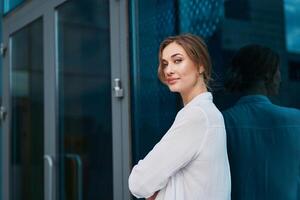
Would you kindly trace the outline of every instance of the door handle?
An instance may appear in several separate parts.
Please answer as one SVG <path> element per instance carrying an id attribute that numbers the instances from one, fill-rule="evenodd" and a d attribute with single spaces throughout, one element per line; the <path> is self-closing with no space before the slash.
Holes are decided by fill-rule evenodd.
<path id="1" fill-rule="evenodd" d="M 114 81 L 114 85 L 113 89 L 114 93 L 114 97 L 119 98 L 123 98 L 124 94 L 124 92 L 121 86 L 121 80 L 119 78 L 115 78 Z"/>
<path id="2" fill-rule="evenodd" d="M 75 162 L 77 166 L 78 183 L 77 185 L 78 189 L 78 200 L 82 200 L 82 162 L 81 157 L 77 154 L 66 154 L 65 157 L 71 160 L 75 161 Z"/>
<path id="3" fill-rule="evenodd" d="M 44 160 L 48 163 L 49 167 L 49 175 L 48 173 L 49 179 L 49 195 L 45 197 L 47 198 L 44 199 L 49 200 L 54 200 L 53 197 L 53 177 L 54 163 L 53 158 L 49 155 L 44 155 Z"/>

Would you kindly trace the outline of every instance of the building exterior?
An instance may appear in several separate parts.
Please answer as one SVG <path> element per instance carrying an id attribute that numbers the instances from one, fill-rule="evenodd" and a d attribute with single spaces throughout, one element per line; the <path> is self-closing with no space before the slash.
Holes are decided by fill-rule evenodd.
<path id="1" fill-rule="evenodd" d="M 171 93 L 157 78 L 157 54 L 160 41 L 170 35 L 188 32 L 200 35 L 206 39 L 213 61 L 215 82 L 213 86 L 215 97 L 214 101 L 221 110 L 233 104 L 235 99 L 222 92 L 225 75 L 230 58 L 242 45 L 250 43 L 264 44 L 278 51 L 282 59 L 281 69 L 283 80 L 281 93 L 272 99 L 276 103 L 284 106 L 300 108 L 299 90 L 300 52 L 287 49 L 287 33 L 284 0 L 164 0 L 150 0 L 3 0 L 1 47 L 2 56 L 0 85 L 2 107 L 0 111 L 1 125 L 1 200 L 93 200 L 97 199 L 116 200 L 125 200 L 134 199 L 129 194 L 127 181 L 132 165 L 144 157 L 170 126 L 177 112 L 182 106 L 179 96 Z"/>

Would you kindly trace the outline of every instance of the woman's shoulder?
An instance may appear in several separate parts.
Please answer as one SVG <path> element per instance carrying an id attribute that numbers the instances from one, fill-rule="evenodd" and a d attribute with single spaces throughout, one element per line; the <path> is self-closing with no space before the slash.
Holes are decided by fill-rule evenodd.
<path id="1" fill-rule="evenodd" d="M 183 107 L 177 114 L 175 121 L 178 120 L 183 121 L 181 120 L 190 121 L 203 121 L 201 122 L 208 120 L 208 116 L 205 109 L 200 106 L 193 106 L 195 105 L 191 106 Z"/>
<path id="2" fill-rule="evenodd" d="M 201 105 L 196 105 L 185 107 L 181 110 L 179 112 L 176 117 L 178 120 L 182 120 L 184 118 L 201 123 L 205 122 L 208 126 L 223 126 L 224 122 L 224 120 L 222 114 L 212 102 L 211 104 Z"/>

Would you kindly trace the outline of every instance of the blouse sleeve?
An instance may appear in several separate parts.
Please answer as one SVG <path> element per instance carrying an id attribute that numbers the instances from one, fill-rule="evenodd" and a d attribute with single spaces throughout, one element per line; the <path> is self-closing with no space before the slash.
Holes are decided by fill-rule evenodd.
<path id="1" fill-rule="evenodd" d="M 137 165 L 134 166 L 129 177 L 129 189 L 134 196 L 138 198 L 148 198 L 153 195 L 156 191 L 160 190 L 166 186 L 169 178 L 195 158 L 201 150 L 207 128 L 208 121 L 206 116 L 200 107 L 194 107 L 190 108 L 186 108 L 179 112 L 172 126 L 159 143 L 157 143 L 144 159 L 139 161 Z"/>

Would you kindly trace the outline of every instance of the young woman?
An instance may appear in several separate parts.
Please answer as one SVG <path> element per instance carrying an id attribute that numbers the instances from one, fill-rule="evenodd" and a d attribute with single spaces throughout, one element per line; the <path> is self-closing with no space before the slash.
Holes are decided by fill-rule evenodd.
<path id="1" fill-rule="evenodd" d="M 178 113 L 173 124 L 168 131 L 163 137 L 147 155 L 144 159 L 139 161 L 133 168 L 129 178 L 129 188 L 133 195 L 138 198 L 146 198 L 150 200 L 230 200 L 230 191 L 231 187 L 230 174 L 226 146 L 226 135 L 223 117 L 212 101 L 212 94 L 207 90 L 211 72 L 211 63 L 209 54 L 206 46 L 203 40 L 197 36 L 189 34 L 167 37 L 160 45 L 158 75 L 160 80 L 169 87 L 170 91 L 180 93 L 184 106 Z"/>

